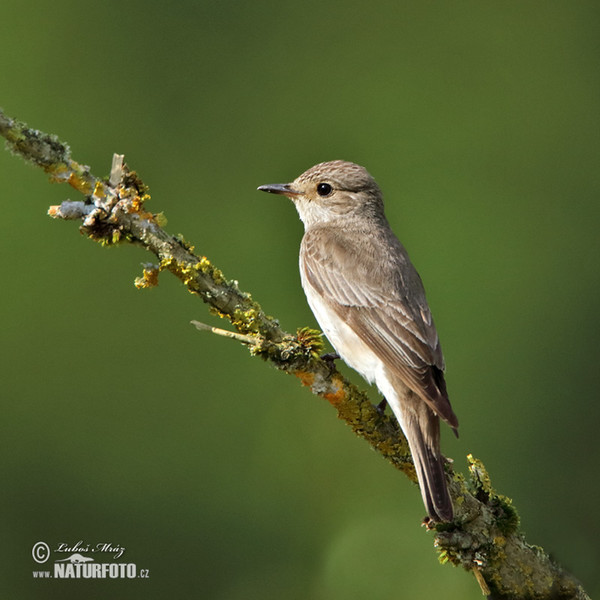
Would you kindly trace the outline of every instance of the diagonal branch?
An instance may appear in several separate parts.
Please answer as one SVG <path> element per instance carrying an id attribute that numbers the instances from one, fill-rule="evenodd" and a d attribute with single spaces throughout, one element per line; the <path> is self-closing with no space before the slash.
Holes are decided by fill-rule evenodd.
<path id="1" fill-rule="evenodd" d="M 159 265 L 147 265 L 134 283 L 140 288 L 157 285 L 160 271 L 169 271 L 184 283 L 188 290 L 208 304 L 211 312 L 229 320 L 238 333 L 230 332 L 195 323 L 197 327 L 230 337 L 248 346 L 250 353 L 272 363 L 278 369 L 294 375 L 315 394 L 326 399 L 354 432 L 412 480 L 417 481 L 407 443 L 395 421 L 379 412 L 369 401 L 365 393 L 345 379 L 331 363 L 319 357 L 323 349 L 321 333 L 305 327 L 292 334 L 281 329 L 277 320 L 267 315 L 249 293 L 243 292 L 203 255 L 194 254 L 194 248 L 180 237 L 174 237 L 164 230 L 165 219 L 162 215 L 149 212 L 145 206 L 150 197 L 147 188 L 137 174 L 124 164 L 122 155 L 114 155 L 110 177 L 102 180 L 93 175 L 88 167 L 73 160 L 68 146 L 54 136 L 32 129 L 0 112 L 0 135 L 6 138 L 9 150 L 43 169 L 53 181 L 68 183 L 84 196 L 82 201 L 66 201 L 49 209 L 50 217 L 81 221 L 80 231 L 105 246 L 128 242 L 144 247 L 156 256 Z M 484 593 L 491 598 L 584 599 L 589 598 L 578 582 L 545 554 L 541 548 L 528 545 L 520 528 L 519 519 L 510 499 L 495 492 L 483 464 L 469 455 L 469 479 L 454 471 L 450 463 L 447 468 L 456 519 L 450 524 L 426 523 L 435 533 L 435 544 L 441 561 L 459 565 L 474 574 Z"/>

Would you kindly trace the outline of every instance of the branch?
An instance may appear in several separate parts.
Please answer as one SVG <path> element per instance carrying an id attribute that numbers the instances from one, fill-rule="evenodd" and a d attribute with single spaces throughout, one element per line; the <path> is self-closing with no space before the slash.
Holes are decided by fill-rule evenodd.
<path id="1" fill-rule="evenodd" d="M 0 112 L 0 134 L 6 138 L 9 150 L 46 171 L 52 181 L 68 183 L 84 196 L 82 201 L 66 201 L 58 206 L 51 206 L 48 212 L 51 217 L 81 221 L 80 231 L 103 245 L 132 243 L 143 247 L 156 256 L 158 263 L 145 265 L 142 275 L 134 283 L 139 289 L 157 285 L 159 274 L 167 270 L 182 281 L 189 291 L 207 303 L 211 312 L 229 320 L 237 332 L 231 332 L 194 322 L 197 327 L 230 337 L 248 346 L 251 355 L 261 357 L 279 369 L 296 377 L 315 394 L 327 400 L 356 435 L 364 439 L 382 456 L 415 482 L 416 478 L 408 446 L 395 420 L 380 413 L 369 401 L 366 394 L 343 377 L 331 362 L 321 359 L 323 344 L 320 332 L 303 327 L 292 334 L 281 329 L 277 320 L 267 315 L 249 293 L 240 290 L 236 281 L 230 280 L 204 256 L 194 253 L 194 248 L 180 237 L 171 236 L 164 230 L 165 220 L 162 214 L 149 213 L 144 206 L 150 197 L 147 188 L 137 174 L 124 164 L 122 155 L 114 155 L 110 177 L 102 180 L 93 175 L 88 167 L 73 160 L 68 146 L 53 136 L 32 129 Z M 447 470 L 456 517 L 452 523 L 426 523 L 435 535 L 434 543 L 442 563 L 451 562 L 474 574 L 484 594 L 495 599 L 588 599 L 587 594 L 576 580 L 548 557 L 540 547 L 528 545 L 520 528 L 519 519 L 510 499 L 496 492 L 482 463 L 469 455 L 469 479 L 465 478 L 448 464 Z"/>

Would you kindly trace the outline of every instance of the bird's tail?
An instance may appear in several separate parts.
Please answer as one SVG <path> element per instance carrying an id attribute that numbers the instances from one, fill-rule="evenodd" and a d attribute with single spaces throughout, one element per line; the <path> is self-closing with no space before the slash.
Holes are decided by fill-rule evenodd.
<path id="1" fill-rule="evenodd" d="M 444 460 L 440 451 L 440 425 L 438 416 L 416 394 L 409 392 L 401 402 L 390 402 L 391 407 L 399 421 L 410 447 L 424 504 L 432 520 L 446 522 L 453 520 L 453 508 L 447 486 L 444 468 Z"/>

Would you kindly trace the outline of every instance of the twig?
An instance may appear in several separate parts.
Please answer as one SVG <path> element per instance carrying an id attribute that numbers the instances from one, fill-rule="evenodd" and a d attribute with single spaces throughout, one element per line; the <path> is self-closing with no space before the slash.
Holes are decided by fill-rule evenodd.
<path id="1" fill-rule="evenodd" d="M 242 343 L 252 345 L 257 345 L 261 342 L 257 338 L 218 328 L 209 325 L 192 319 L 191 324 L 201 331 L 208 331 L 220 336 L 236 340 Z"/>
<path id="2" fill-rule="evenodd" d="M 109 185 L 114 188 L 118 186 L 122 182 L 124 174 L 124 155 L 113 153 L 113 158 L 111 170 L 109 178 Z"/>
<path id="3" fill-rule="evenodd" d="M 481 589 L 483 595 L 489 596 L 491 592 L 482 574 L 479 566 L 475 565 L 473 567 L 473 573 Z"/>

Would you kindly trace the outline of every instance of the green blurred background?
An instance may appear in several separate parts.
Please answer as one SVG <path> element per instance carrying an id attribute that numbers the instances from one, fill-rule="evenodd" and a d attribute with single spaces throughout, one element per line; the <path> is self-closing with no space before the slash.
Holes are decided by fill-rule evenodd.
<path id="1" fill-rule="evenodd" d="M 582 581 L 591 595 L 599 594 L 598 365 L 600 79 L 598 64 L 600 10 L 596 2 L 449 3 L 445 2 L 163 2 L 3 0 L 0 30 L 0 104 L 8 114 L 68 141 L 76 159 L 107 175 L 113 152 L 121 152 L 151 187 L 150 210 L 166 212 L 169 232 L 181 233 L 290 329 L 315 324 L 301 291 L 296 260 L 303 227 L 289 202 L 254 191 L 259 184 L 288 181 L 318 161 L 342 158 L 366 165 L 385 191 L 388 218 L 408 249 L 425 282 L 446 355 L 449 390 L 461 424 L 460 441 L 445 435 L 444 449 L 462 471 L 469 451 L 484 461 L 498 490 L 515 498 L 529 542 L 543 546 Z M 3 279 L 1 302 L 2 459 L 2 597 L 25 599 L 125 598 L 298 599 L 480 598 L 475 580 L 455 568 L 438 566 L 431 538 L 419 525 L 424 512 L 418 491 L 338 421 L 332 408 L 231 341 L 194 331 L 191 318 L 225 326 L 168 274 L 150 291 L 136 291 L 132 282 L 151 255 L 129 246 L 106 250 L 80 236 L 74 223 L 52 221 L 45 214 L 47 207 L 78 195 L 3 151 L 0 155 Z M 51 545 L 108 542 L 126 547 L 125 559 L 151 571 L 148 581 L 33 581 L 31 547 L 40 539 Z"/>

